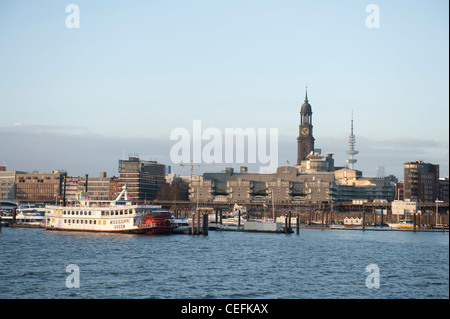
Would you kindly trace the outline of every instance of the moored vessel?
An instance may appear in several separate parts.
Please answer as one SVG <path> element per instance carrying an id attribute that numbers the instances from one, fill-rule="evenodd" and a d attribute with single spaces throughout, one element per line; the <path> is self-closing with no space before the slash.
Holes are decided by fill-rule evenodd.
<path id="1" fill-rule="evenodd" d="M 110 201 L 104 200 L 94 200 L 90 199 L 87 193 L 81 192 L 77 194 L 77 200 L 68 200 L 68 206 L 46 205 L 45 220 L 40 225 L 49 230 L 82 231 L 105 232 L 135 233 L 152 234 L 160 234 L 171 233 L 175 227 L 171 222 L 171 215 L 168 213 L 156 211 L 162 207 L 158 205 L 140 205 L 134 204 L 129 200 L 126 186 L 124 186 L 122 191 L 115 200 Z"/>
<path id="2" fill-rule="evenodd" d="M 412 221 L 401 221 L 397 223 L 388 223 L 388 226 L 392 228 L 405 229 L 409 229 L 414 228 L 414 225 Z"/>

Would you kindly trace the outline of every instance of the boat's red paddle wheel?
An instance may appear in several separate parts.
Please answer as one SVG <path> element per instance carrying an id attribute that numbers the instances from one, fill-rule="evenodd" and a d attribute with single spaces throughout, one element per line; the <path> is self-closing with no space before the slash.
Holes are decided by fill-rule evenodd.
<path id="1" fill-rule="evenodd" d="M 141 227 L 145 229 L 145 234 L 160 234 L 169 233 L 173 231 L 174 227 L 171 222 L 171 217 L 170 213 L 162 212 L 153 212 L 145 215 L 142 221 Z"/>

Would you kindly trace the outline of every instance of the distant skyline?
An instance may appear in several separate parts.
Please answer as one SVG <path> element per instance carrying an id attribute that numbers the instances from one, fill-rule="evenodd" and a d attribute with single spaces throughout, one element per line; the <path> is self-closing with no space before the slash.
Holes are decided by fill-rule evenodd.
<path id="1" fill-rule="evenodd" d="M 350 1 L 301 1 L 297 0 L 199 1 L 0 1 L 0 166 L 6 162 L 9 170 L 46 171 L 65 169 L 72 175 L 97 175 L 101 170 L 117 176 L 118 159 L 133 153 L 172 166 L 172 172 L 188 175 L 190 170 L 170 162 L 169 151 L 174 142 L 169 140 L 170 132 L 179 126 L 192 131 L 193 120 L 201 120 L 205 127 L 226 128 L 279 128 L 279 167 L 296 161 L 299 112 L 304 99 L 306 82 L 313 116 L 315 147 L 334 154 L 336 167 L 345 165 L 351 116 L 353 110 L 357 152 L 355 168 L 367 175 L 376 175 L 376 166 L 384 166 L 386 175 L 393 174 L 403 179 L 403 163 L 416 160 L 440 164 L 440 176 L 449 175 L 449 21 L 447 1 L 376 1 L 380 11 L 380 28 L 368 29 L 365 23 L 368 14 L 365 7 L 374 2 Z M 80 8 L 80 28 L 68 29 L 66 8 L 71 2 Z M 194 172 L 217 171 L 221 167 L 209 167 Z"/>

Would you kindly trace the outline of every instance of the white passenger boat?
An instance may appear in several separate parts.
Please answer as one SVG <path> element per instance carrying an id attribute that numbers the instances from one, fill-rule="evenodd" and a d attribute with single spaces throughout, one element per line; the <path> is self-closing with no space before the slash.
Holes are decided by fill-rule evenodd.
<path id="1" fill-rule="evenodd" d="M 4 212 L 1 217 L 4 224 L 8 225 L 12 225 L 14 221 L 14 226 L 22 226 L 39 227 L 42 222 L 45 220 L 44 213 L 39 211 L 39 209 L 33 208 L 26 208 L 19 206 L 17 208 L 15 217 L 13 216 L 13 212 L 7 212 L 9 213 Z"/>
<path id="2" fill-rule="evenodd" d="M 83 231 L 106 232 L 116 232 L 158 234 L 172 232 L 175 227 L 171 224 L 171 215 L 166 212 L 157 212 L 162 207 L 158 205 L 137 205 L 132 203 L 128 198 L 126 186 L 114 201 L 102 200 L 91 200 L 87 193 L 82 192 L 77 195 L 78 199 L 73 201 L 69 200 L 69 206 L 46 205 L 46 209 L 45 218 L 41 226 L 49 230 Z"/>

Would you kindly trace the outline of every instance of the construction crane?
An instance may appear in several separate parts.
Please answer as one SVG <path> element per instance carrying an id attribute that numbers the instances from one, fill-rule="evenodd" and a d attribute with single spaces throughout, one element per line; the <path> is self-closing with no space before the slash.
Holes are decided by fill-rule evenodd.
<path id="1" fill-rule="evenodd" d="M 190 162 L 190 164 L 180 164 L 181 168 L 182 167 L 190 166 L 190 181 L 192 181 L 193 173 L 193 167 L 196 166 L 222 166 L 227 164 L 219 164 L 211 163 L 213 164 L 201 163 L 193 163 L 192 159 Z"/>

